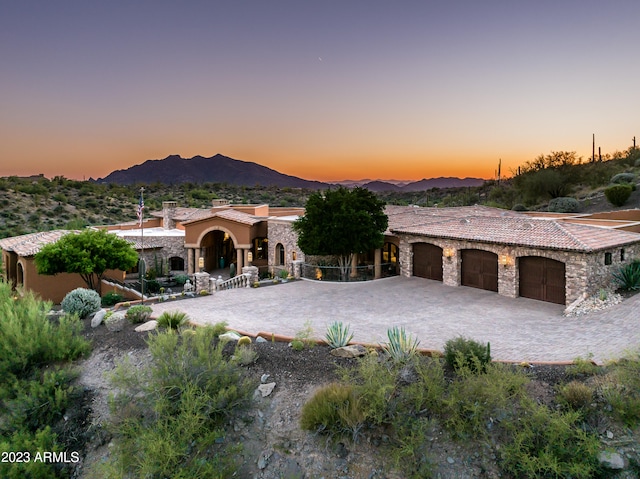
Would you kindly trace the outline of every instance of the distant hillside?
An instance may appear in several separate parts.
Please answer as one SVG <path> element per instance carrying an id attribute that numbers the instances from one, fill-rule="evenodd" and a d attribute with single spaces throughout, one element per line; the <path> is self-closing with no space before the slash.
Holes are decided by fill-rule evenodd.
<path id="1" fill-rule="evenodd" d="M 323 182 L 305 180 L 294 176 L 286 175 L 256 163 L 232 159 L 220 154 L 208 158 L 197 156 L 186 160 L 178 155 L 172 155 L 160 160 L 148 160 L 141 164 L 133 166 L 127 169 L 114 171 L 104 178 L 96 180 L 100 183 L 114 183 L 124 185 L 139 183 L 151 183 L 158 182 L 163 184 L 198 183 L 225 183 L 235 185 L 253 186 L 257 185 L 319 189 L 329 187 Z"/>
<path id="2" fill-rule="evenodd" d="M 438 178 L 424 179 L 401 186 L 390 182 L 382 181 L 372 181 L 362 184 L 363 187 L 375 192 L 391 191 L 394 192 L 412 192 L 429 190 L 433 188 L 453 188 L 483 186 L 485 180 L 478 178 L 466 178 L 462 179 L 454 177 L 440 177 Z"/>

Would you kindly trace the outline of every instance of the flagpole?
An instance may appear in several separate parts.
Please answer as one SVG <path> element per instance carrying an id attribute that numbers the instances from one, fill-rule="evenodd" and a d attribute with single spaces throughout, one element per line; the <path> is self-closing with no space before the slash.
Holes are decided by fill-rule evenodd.
<path id="1" fill-rule="evenodd" d="M 144 265 L 144 225 L 143 221 L 144 209 L 144 200 L 143 195 L 144 191 L 144 187 L 140 187 L 140 200 L 138 208 L 139 218 L 139 224 L 141 231 L 141 260 Z M 144 292 L 145 290 L 144 285 L 146 269 L 146 264 L 142 271 L 141 288 L 141 304 L 144 304 Z"/>

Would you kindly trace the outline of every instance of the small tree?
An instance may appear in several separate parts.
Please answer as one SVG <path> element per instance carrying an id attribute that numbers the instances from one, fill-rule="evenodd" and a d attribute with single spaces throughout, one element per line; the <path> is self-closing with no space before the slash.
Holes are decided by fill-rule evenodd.
<path id="1" fill-rule="evenodd" d="M 314 193 L 309 197 L 305 207 L 305 215 L 294 222 L 293 227 L 298 234 L 298 245 L 305 254 L 314 255 L 337 255 L 343 279 L 345 277 L 355 254 L 382 247 L 384 243 L 384 232 L 388 225 L 388 219 L 384 211 L 384 202 L 380 200 L 369 190 L 357 187 L 353 189 L 340 188 Z"/>
<path id="2" fill-rule="evenodd" d="M 79 233 L 72 233 L 67 234 L 54 243 L 46 245 L 35 256 L 35 262 L 38 273 L 46 275 L 55 275 L 59 273 L 76 273 L 80 275 L 90 289 L 101 292 L 101 282 L 105 271 L 118 269 L 125 271 L 133 267 L 137 263 L 138 257 L 137 253 L 129 242 L 103 230 L 86 230 Z"/>

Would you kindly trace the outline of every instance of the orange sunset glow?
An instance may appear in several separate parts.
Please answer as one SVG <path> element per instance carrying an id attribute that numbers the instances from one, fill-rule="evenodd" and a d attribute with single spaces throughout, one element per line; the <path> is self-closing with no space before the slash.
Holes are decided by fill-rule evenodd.
<path id="1" fill-rule="evenodd" d="M 365 178 L 407 180 L 444 176 L 492 178 L 501 159 L 503 175 L 541 154 L 562 150 L 575 151 L 586 160 L 591 154 L 593 133 L 603 154 L 628 148 L 640 125 L 634 106 L 639 76 L 635 19 L 640 17 L 639 2 L 583 2 L 578 0 L 558 3 L 532 2 L 515 5 L 502 2 L 410 3 L 352 2 L 333 4 L 294 2 L 209 5 L 198 2 L 169 3 L 47 4 L 36 7 L 19 1 L 4 6 L 0 21 L 0 84 L 0 176 L 40 174 L 80 179 L 101 178 L 113 171 L 177 153 L 184 158 L 221 154 L 240 160 L 255 162 L 292 176 L 323 181 Z"/>

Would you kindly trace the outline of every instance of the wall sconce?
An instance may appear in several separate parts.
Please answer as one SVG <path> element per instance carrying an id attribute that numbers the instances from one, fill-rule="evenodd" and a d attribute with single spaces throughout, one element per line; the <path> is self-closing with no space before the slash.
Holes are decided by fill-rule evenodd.
<path id="1" fill-rule="evenodd" d="M 295 261 L 297 260 L 297 253 L 298 252 L 294 251 L 292 253 L 292 260 Z"/>
<path id="2" fill-rule="evenodd" d="M 451 260 L 452 257 L 454 253 L 454 250 L 451 248 L 444 248 L 443 250 L 443 254 L 447 259 Z"/>
<path id="3" fill-rule="evenodd" d="M 250 250 L 247 254 L 247 260 L 249 264 L 251 264 L 253 260 L 253 254 Z"/>
<path id="4" fill-rule="evenodd" d="M 511 265 L 511 259 L 508 255 L 504 254 L 502 255 L 500 255 L 500 264 L 501 264 L 505 267 L 507 267 L 510 263 Z"/>

